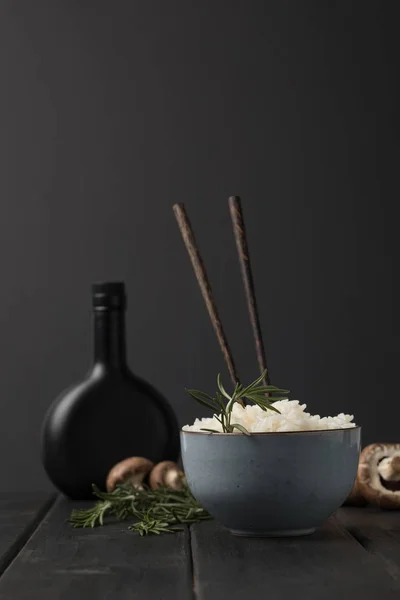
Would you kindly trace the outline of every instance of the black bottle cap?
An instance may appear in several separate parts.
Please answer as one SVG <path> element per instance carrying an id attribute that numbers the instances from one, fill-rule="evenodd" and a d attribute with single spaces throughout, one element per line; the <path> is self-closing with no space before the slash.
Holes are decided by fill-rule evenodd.
<path id="1" fill-rule="evenodd" d="M 126 306 L 126 301 L 125 286 L 124 282 L 100 282 L 92 284 L 92 304 L 94 308 L 103 309 L 111 308 L 118 309 L 124 309 Z"/>

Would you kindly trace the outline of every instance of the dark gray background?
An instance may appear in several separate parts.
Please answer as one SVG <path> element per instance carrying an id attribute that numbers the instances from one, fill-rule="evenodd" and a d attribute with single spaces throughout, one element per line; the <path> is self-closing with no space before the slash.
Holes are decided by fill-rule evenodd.
<path id="1" fill-rule="evenodd" d="M 125 279 L 129 292 L 128 339 L 131 368 L 158 386 L 169 399 L 183 425 L 200 413 L 183 389 L 185 385 L 213 391 L 215 373 L 226 370 L 198 290 L 171 209 L 173 202 L 186 202 L 243 381 L 256 377 L 257 368 L 227 207 L 227 196 L 239 193 L 243 199 L 262 320 L 273 382 L 285 387 L 320 415 L 352 412 L 364 427 L 364 442 L 400 440 L 397 379 L 399 328 L 395 313 L 399 300 L 394 257 L 398 249 L 398 227 L 394 217 L 398 191 L 399 152 L 397 122 L 397 23 L 391 2 L 244 1 L 21 1 L 0 3 L 0 217 L 1 305 L 0 432 L 1 488 L 38 489 L 48 485 L 39 460 L 39 431 L 44 412 L 59 391 L 84 374 L 91 360 L 90 282 L 100 279 Z"/>

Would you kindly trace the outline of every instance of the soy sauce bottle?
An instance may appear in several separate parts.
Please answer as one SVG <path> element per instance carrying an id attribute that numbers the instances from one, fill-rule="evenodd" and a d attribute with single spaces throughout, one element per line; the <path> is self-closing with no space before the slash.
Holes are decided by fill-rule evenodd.
<path id="1" fill-rule="evenodd" d="M 126 296 L 124 283 L 120 282 L 95 283 L 92 288 L 94 343 L 94 355 L 93 366 L 84 380 L 65 391 L 54 401 L 45 418 L 42 436 L 42 458 L 44 467 L 53 484 L 66 495 L 74 499 L 92 499 L 92 483 L 104 490 L 106 476 L 110 468 L 119 461 L 131 456 L 143 456 L 156 463 L 163 460 L 177 460 L 179 453 L 179 432 L 175 416 L 165 398 L 152 386 L 132 373 L 126 363 L 125 322 Z"/>

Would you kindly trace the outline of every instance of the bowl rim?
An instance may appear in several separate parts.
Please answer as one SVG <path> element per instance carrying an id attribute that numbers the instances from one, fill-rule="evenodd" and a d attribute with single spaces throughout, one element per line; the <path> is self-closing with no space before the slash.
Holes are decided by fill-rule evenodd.
<path id="1" fill-rule="evenodd" d="M 180 429 L 180 433 L 183 434 L 211 435 L 216 436 L 240 436 L 244 438 L 247 438 L 251 436 L 280 436 L 287 435 L 310 434 L 331 433 L 361 430 L 362 425 L 355 425 L 354 427 L 340 428 L 331 429 L 309 430 L 288 431 L 280 432 L 251 432 L 247 435 L 240 432 L 229 433 L 223 432 L 195 431 L 191 431 Z"/>

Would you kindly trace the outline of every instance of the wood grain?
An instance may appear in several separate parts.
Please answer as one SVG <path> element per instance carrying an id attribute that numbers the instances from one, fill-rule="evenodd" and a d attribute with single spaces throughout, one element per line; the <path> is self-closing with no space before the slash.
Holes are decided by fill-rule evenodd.
<path id="1" fill-rule="evenodd" d="M 360 509 L 352 507 L 341 508 L 337 513 L 337 517 L 340 522 L 358 541 L 367 551 L 371 553 L 380 560 L 382 565 L 393 579 L 400 582 L 400 512 L 396 511 L 385 511 L 371 506 Z"/>
<path id="2" fill-rule="evenodd" d="M 234 385 L 239 381 L 237 370 L 234 361 L 222 324 L 212 291 L 211 285 L 198 247 L 190 221 L 185 208 L 183 204 L 174 204 L 173 209 L 186 248 L 189 255 L 196 278 L 200 288 L 203 299 L 218 340 L 221 349 L 232 381 Z"/>
<path id="3" fill-rule="evenodd" d="M 266 375 L 264 381 L 266 385 L 270 385 L 270 380 L 265 351 L 257 304 L 249 250 L 242 208 L 241 204 L 241 200 L 239 196 L 231 196 L 228 201 L 233 228 L 241 272 L 252 330 L 256 348 L 256 354 L 259 367 L 261 374 L 266 370 Z"/>
<path id="4" fill-rule="evenodd" d="M 127 530 L 127 523 L 115 523 L 103 528 L 87 529 L 73 529 L 66 522 L 72 508 L 82 507 L 83 503 L 72 503 L 60 498 L 56 503 L 28 542 L 0 580 L 0 600 L 7 600 L 102 600 L 184 600 L 192 598 L 192 587 L 188 531 L 176 534 L 142 538 Z"/>
<path id="5" fill-rule="evenodd" d="M 189 533 L 141 538 L 126 530 L 126 523 L 116 523 L 92 530 L 71 529 L 66 521 L 72 508 L 83 505 L 59 498 L 50 510 L 52 499 L 46 494 L 2 494 L 0 500 L 0 600 L 74 600 L 82 598 L 86 600 L 184 600 L 188 599 L 213 600 L 227 597 L 231 600 L 270 598 L 274 600 L 292 600 L 296 598 L 311 600 L 393 600 L 400 597 L 400 513 L 393 511 L 383 511 L 373 508 L 342 508 L 314 535 L 301 538 L 271 539 L 237 538 L 212 521 L 194 525 L 190 531 L 192 558 L 190 552 Z M 193 562 L 193 591 L 191 557 Z"/>
<path id="6" fill-rule="evenodd" d="M 54 499 L 50 494 L 44 493 L 21 493 L 17 494 L 9 493 L 2 493 L 0 496 L 0 576 L 15 557 L 38 525 Z"/>
<path id="7" fill-rule="evenodd" d="M 354 600 L 359 597 L 365 600 L 393 600 L 399 597 L 400 587 L 388 575 L 377 560 L 358 543 L 335 519 L 331 519 L 323 528 L 311 536 L 300 538 L 273 539 L 241 538 L 232 536 L 213 521 L 194 525 L 191 529 L 195 589 L 199 600 L 219 600 L 224 597 L 233 600 L 258 600 L 263 597 L 275 600 L 291 600 L 295 598 L 311 600 Z"/>

